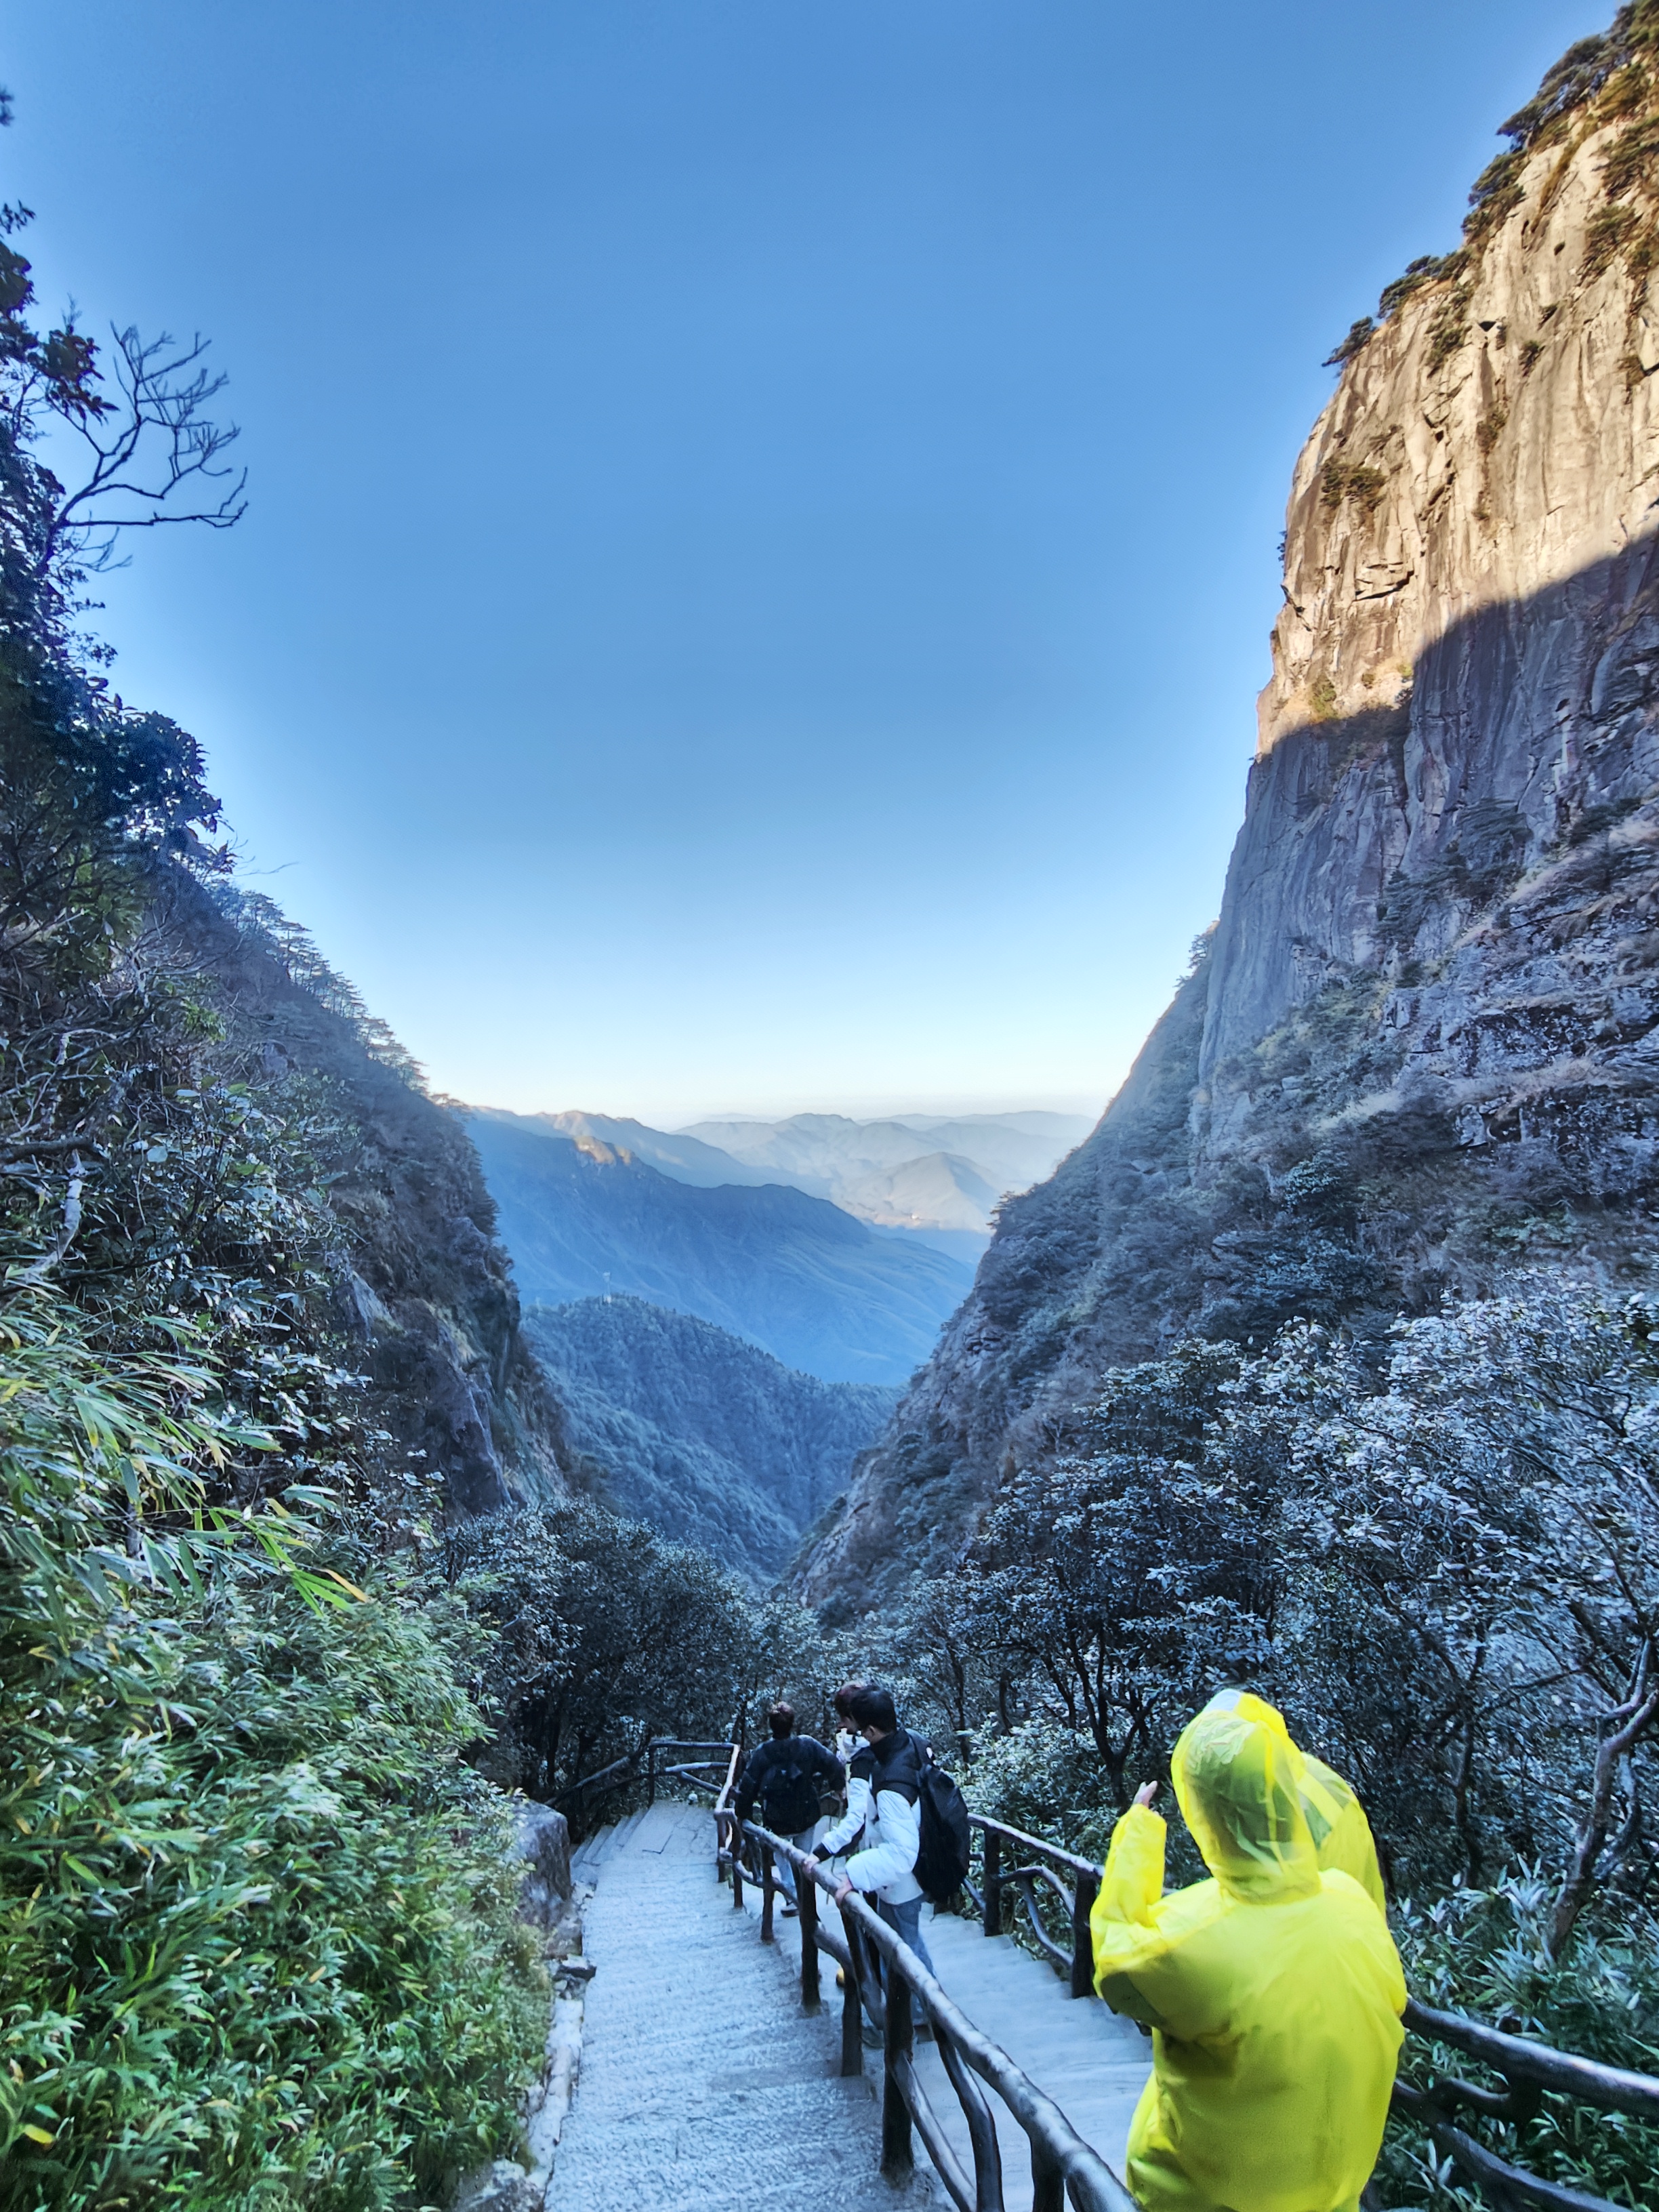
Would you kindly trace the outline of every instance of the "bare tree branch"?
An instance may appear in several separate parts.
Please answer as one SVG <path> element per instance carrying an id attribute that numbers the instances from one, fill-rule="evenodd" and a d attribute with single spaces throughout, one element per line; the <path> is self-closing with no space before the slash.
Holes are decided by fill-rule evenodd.
<path id="1" fill-rule="evenodd" d="M 131 325 L 112 331 L 111 373 L 120 399 L 88 404 L 83 386 L 42 380 L 48 404 L 81 441 L 88 457 L 88 474 L 76 489 L 58 491 L 35 567 L 41 576 L 65 553 L 85 572 L 97 574 L 113 565 L 113 550 L 122 532 L 186 521 L 226 529 L 246 512 L 246 470 L 237 471 L 223 458 L 240 434 L 237 425 L 216 423 L 206 410 L 228 380 L 205 365 L 209 342 L 198 335 L 183 346 L 165 332 L 148 342 Z"/>

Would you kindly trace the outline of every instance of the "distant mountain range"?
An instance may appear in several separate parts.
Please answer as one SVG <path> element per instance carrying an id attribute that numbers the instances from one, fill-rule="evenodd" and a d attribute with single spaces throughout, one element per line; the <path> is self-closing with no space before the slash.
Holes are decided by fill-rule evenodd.
<path id="1" fill-rule="evenodd" d="M 830 1381 L 898 1386 L 929 1356 L 941 1325 L 970 1289 L 972 1270 L 960 1261 L 908 1237 L 883 1233 L 826 1200 L 757 1174 L 709 1185 L 696 1137 L 642 1132 L 664 1165 L 592 1130 L 568 1134 L 577 1116 L 520 1117 L 491 1109 L 468 1116 L 525 1302 L 559 1305 L 611 1290 L 702 1318 L 763 1346 L 787 1366 Z M 611 1124 L 619 1133 L 640 1125 Z"/>
<path id="2" fill-rule="evenodd" d="M 679 1540 L 696 1543 L 763 1583 L 775 1578 L 811 1523 L 848 1480 L 854 1456 L 875 1441 L 897 1400 L 897 1390 L 827 1381 L 791 1370 L 754 1346 L 708 1322 L 626 1295 L 526 1310 L 524 1328 L 562 1401 L 572 1444 L 603 1472 L 605 1493 L 617 1509 Z"/>
<path id="3" fill-rule="evenodd" d="M 1033 1110 L 941 1119 L 906 1115 L 866 1122 L 836 1115 L 803 1114 L 777 1121 L 710 1120 L 671 1133 L 630 1119 L 574 1110 L 525 1116 L 494 1115 L 552 1136 L 596 1140 L 693 1188 L 787 1186 L 829 1200 L 870 1224 L 934 1245 L 972 1268 L 988 1243 L 991 1214 L 1000 1196 L 1043 1180 L 1093 1127 L 1087 1117 Z"/>
<path id="4" fill-rule="evenodd" d="M 1094 1126 L 1088 1117 L 1031 1110 L 1002 1115 L 981 1115 L 943 1118 L 901 1116 L 865 1122 L 836 1115 L 801 1114 L 780 1121 L 713 1120 L 695 1123 L 667 1142 L 696 1140 L 729 1157 L 737 1165 L 825 1198 L 873 1224 L 908 1231 L 975 1261 L 988 1239 L 991 1212 L 1003 1194 L 1024 1189 L 1045 1178 Z"/>

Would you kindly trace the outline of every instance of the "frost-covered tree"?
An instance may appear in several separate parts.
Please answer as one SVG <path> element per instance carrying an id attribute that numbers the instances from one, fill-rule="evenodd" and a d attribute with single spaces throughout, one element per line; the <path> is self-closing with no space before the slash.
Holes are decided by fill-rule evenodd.
<path id="1" fill-rule="evenodd" d="M 1325 1331 L 1296 1328 L 1242 1376 L 1215 1443 L 1224 1455 L 1276 1438 L 1288 1476 L 1276 1532 L 1290 1597 L 1274 1667 L 1292 1703 L 1324 1720 L 1395 1832 L 1424 1866 L 1447 1814 L 1468 1877 L 1479 1880 L 1506 1856 L 1540 1857 L 1560 1872 L 1552 1940 L 1565 1944 L 1595 1880 L 1635 1877 L 1651 1863 L 1644 1841 L 1644 1777 L 1659 1713 L 1659 1365 L 1653 1304 L 1540 1277 L 1497 1297 L 1399 1325 L 1385 1372 L 1376 1383 Z"/>
<path id="2" fill-rule="evenodd" d="M 1212 1437 L 1224 1387 L 1239 1370 L 1233 1348 L 1193 1343 L 1167 1358 L 1117 1373 L 1085 1426 L 1081 1449 L 1051 1466 L 1019 1473 L 1006 1486 L 968 1560 L 963 1586 L 961 1638 L 1018 1683 L 1031 1707 L 1091 1741 L 1116 1803 L 1127 1807 L 1137 1780 L 1161 1771 L 1175 1730 L 1218 1670 L 1257 1658 L 1270 1641 L 1278 1601 L 1278 1575 L 1266 1539 L 1268 1517 L 1255 1465 L 1218 1466 Z"/>

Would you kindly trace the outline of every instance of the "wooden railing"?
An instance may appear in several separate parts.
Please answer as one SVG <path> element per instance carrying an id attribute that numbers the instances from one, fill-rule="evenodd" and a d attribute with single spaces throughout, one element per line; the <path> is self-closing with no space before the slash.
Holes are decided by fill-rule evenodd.
<path id="1" fill-rule="evenodd" d="M 899 2183 L 914 2169 L 913 2128 L 959 2212 L 1005 2212 L 1000 2152 L 994 2118 L 981 2081 L 993 2088 L 1025 2134 L 1030 2148 L 1033 2212 L 1062 2212 L 1068 2195 L 1075 2212 L 1135 2212 L 1134 2201 L 1095 2150 L 1079 2136 L 1059 2106 L 961 2011 L 909 1948 L 855 1893 L 839 1905 L 839 1936 L 820 1919 L 819 1893 L 833 1896 L 836 1881 L 817 1858 L 751 1821 L 738 1821 L 727 1787 L 717 1802 L 717 1871 L 731 1873 L 734 1908 L 744 1906 L 744 1857 L 762 1890 L 761 1941 L 774 1941 L 775 1853 L 794 1869 L 801 1939 L 800 2003 L 809 2012 L 821 2008 L 819 1952 L 837 1960 L 843 1977 L 840 2072 L 846 2078 L 863 2074 L 863 2021 L 866 2015 L 883 2037 L 882 2171 Z M 939 2054 L 966 2123 L 973 2163 L 972 2176 L 964 2169 L 917 2074 L 914 2056 L 915 2001 L 930 2022 Z"/>
<path id="2" fill-rule="evenodd" d="M 1039 1947 L 1066 1979 L 1072 1997 L 1092 1996 L 1094 1980 L 1090 1919 L 1103 1869 L 1093 1862 L 1000 1822 L 969 1814 L 970 1829 L 980 1833 L 982 1857 L 982 1887 L 964 1884 L 981 1915 L 987 1936 L 1001 1935 L 1005 1892 L 1013 1890 Z M 1036 1893 L 1040 1886 L 1057 1899 L 1069 1927 L 1069 1943 L 1062 1945 L 1049 1934 L 1038 1911 Z"/>
<path id="3" fill-rule="evenodd" d="M 1427 2042 L 1450 2046 L 1499 2074 L 1506 2086 L 1498 2092 L 1452 2076 L 1435 2078 L 1424 2087 L 1397 2081 L 1394 2094 L 1394 2108 L 1425 2128 L 1439 2153 L 1480 2186 L 1500 2212 L 1620 2212 L 1609 2201 L 1539 2179 L 1498 2158 L 1449 2118 L 1460 2108 L 1523 2127 L 1539 2114 L 1546 2091 L 1561 2094 L 1596 2108 L 1659 2122 L 1659 2079 L 1600 2063 L 1486 2027 L 1464 2015 L 1437 2010 L 1409 1999 L 1404 2017 L 1407 2029 Z"/>
<path id="4" fill-rule="evenodd" d="M 1607 2066 L 1490 2028 L 1468 2016 L 1436 2010 L 1411 1999 L 1403 2017 L 1407 2032 L 1425 2041 L 1450 2046 L 1483 2063 L 1504 2079 L 1503 2090 L 1484 2088 L 1454 2076 L 1437 2077 L 1422 2087 L 1401 2079 L 1394 2088 L 1393 2110 L 1426 2129 L 1441 2155 L 1480 2187 L 1500 2212 L 1620 2212 L 1610 2201 L 1537 2178 L 1498 2157 L 1451 2118 L 1460 2109 L 1523 2127 L 1539 2114 L 1546 2091 L 1566 2094 L 1594 2107 L 1659 2122 L 1659 2079 Z M 1088 1923 L 1103 1869 L 1095 1863 L 1000 1822 L 969 1814 L 982 1850 L 982 1888 L 966 1884 L 988 1936 L 1002 1933 L 1005 1893 L 1014 1889 L 1033 1938 L 1078 1997 L 1093 1994 L 1092 1946 Z M 1039 1887 L 1053 1897 L 1069 1927 L 1070 1943 L 1061 1944 L 1044 1924 L 1036 1903 Z"/>
<path id="5" fill-rule="evenodd" d="M 720 1785 L 710 1778 L 725 1771 L 736 1748 L 726 1741 L 692 1741 L 654 1737 L 640 1749 L 566 1786 L 553 1801 L 560 1805 L 574 1800 L 585 1810 L 592 1797 L 632 1784 L 645 1776 L 647 1804 L 654 1804 L 658 1784 L 671 1778 L 683 1779 L 691 1786 L 715 1792 Z M 659 1755 L 674 1752 L 710 1754 L 687 1763 L 664 1764 Z"/>

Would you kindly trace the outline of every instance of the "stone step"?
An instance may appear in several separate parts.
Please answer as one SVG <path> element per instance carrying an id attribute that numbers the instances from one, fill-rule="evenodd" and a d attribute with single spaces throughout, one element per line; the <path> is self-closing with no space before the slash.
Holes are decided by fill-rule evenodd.
<path id="1" fill-rule="evenodd" d="M 644 1813 L 635 1813 L 597 1832 L 582 1844 L 577 1856 L 580 1867 L 573 1863 L 573 1871 L 578 1877 L 591 1883 L 597 1878 L 598 1873 L 627 1843 L 646 1816 Z"/>

